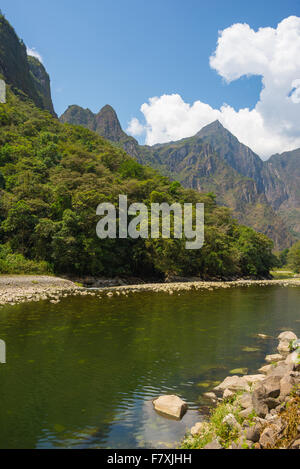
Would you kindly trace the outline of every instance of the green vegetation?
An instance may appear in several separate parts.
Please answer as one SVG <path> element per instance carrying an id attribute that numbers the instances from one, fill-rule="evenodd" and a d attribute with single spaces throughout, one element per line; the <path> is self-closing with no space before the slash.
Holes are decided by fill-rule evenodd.
<path id="1" fill-rule="evenodd" d="M 13 253 L 8 245 L 0 245 L 0 274 L 47 274 L 51 273 L 51 269 L 49 265 L 44 261 L 36 261 L 25 259 L 23 255 L 17 253 Z"/>
<path id="2" fill-rule="evenodd" d="M 55 273 L 82 275 L 86 274 L 111 276 L 115 275 L 162 276 L 166 274 L 199 275 L 205 278 L 220 278 L 236 276 L 265 276 L 274 262 L 272 243 L 265 235 L 256 233 L 253 229 L 238 225 L 227 208 L 217 206 L 213 194 L 202 194 L 192 190 L 188 190 L 160 175 L 155 170 L 140 165 L 123 151 L 82 126 L 63 125 L 48 113 L 37 108 L 28 98 L 17 96 L 8 88 L 8 102 L 0 106 L 0 243 L 5 244 L 15 253 L 35 262 L 45 261 Z M 191 203 L 203 202 L 205 206 L 205 246 L 200 250 L 189 251 L 185 249 L 185 239 L 130 240 L 98 239 L 95 232 L 97 222 L 96 207 L 101 201 L 111 202 L 117 205 L 119 194 L 128 194 L 128 203 L 143 202 L 149 207 L 152 200 L 162 200 L 170 202 Z"/>
<path id="3" fill-rule="evenodd" d="M 239 435 L 238 429 L 230 426 L 226 423 L 222 423 L 224 419 L 228 414 L 232 414 L 235 418 L 237 422 L 241 424 L 243 420 L 238 413 L 243 409 L 238 404 L 239 392 L 231 399 L 224 401 L 211 411 L 209 421 L 204 423 L 203 428 L 199 434 L 194 436 L 187 435 L 182 444 L 181 449 L 201 449 L 213 440 L 217 438 L 219 441 L 222 447 L 227 448 L 234 442 L 236 441 Z M 250 416 L 248 421 L 251 421 L 252 416 Z"/>
<path id="4" fill-rule="evenodd" d="M 300 241 L 296 243 L 290 248 L 290 249 L 287 256 L 288 262 L 288 264 L 292 270 L 296 273 L 300 273 Z"/>

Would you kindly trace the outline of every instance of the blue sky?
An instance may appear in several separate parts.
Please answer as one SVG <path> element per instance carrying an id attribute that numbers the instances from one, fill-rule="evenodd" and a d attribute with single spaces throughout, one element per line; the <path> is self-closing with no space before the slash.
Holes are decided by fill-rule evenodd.
<path id="1" fill-rule="evenodd" d="M 142 123 L 144 118 L 138 109 L 152 96 L 179 94 L 185 102 L 192 103 L 197 99 L 217 109 L 225 102 L 235 109 L 246 107 L 253 108 L 257 103 L 261 89 L 261 76 L 242 77 L 228 84 L 218 73 L 209 66 L 209 58 L 217 48 L 218 32 L 236 23 L 246 23 L 255 30 L 262 26 L 276 28 L 278 23 L 290 15 L 300 16 L 299 0 L 269 0 L 248 2 L 240 0 L 91 0 L 84 2 L 76 0 L 1 0 L 1 9 L 28 47 L 36 49 L 41 55 L 51 78 L 53 99 L 56 112 L 60 114 L 71 104 L 78 104 L 95 112 L 108 103 L 116 109 L 123 127 L 126 128 L 131 117 L 138 117 Z"/>

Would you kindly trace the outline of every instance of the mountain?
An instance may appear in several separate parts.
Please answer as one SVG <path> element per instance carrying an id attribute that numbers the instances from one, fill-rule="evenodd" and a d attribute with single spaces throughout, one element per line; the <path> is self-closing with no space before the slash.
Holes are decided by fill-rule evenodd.
<path id="1" fill-rule="evenodd" d="M 110 105 L 106 105 L 100 110 L 98 114 L 95 114 L 88 109 L 84 109 L 76 105 L 70 105 L 67 109 L 60 117 L 60 121 L 63 123 L 67 123 L 75 125 L 81 125 L 97 133 L 101 136 L 109 140 L 126 151 L 137 159 L 139 151 L 139 143 L 132 137 L 127 135 L 122 129 L 117 115 L 114 109 Z"/>
<path id="2" fill-rule="evenodd" d="M 51 97 L 50 86 L 50 79 L 43 65 L 35 58 L 27 55 L 25 44 L 19 38 L 12 27 L 2 14 L 0 14 L 0 74 L 7 84 L 11 85 L 16 92 L 23 93 L 27 96 L 40 108 L 49 111 L 53 116 L 55 114 Z"/>
<path id="3" fill-rule="evenodd" d="M 272 175 L 274 180 L 279 181 L 284 190 L 281 191 L 280 196 L 276 198 L 274 195 L 274 186 L 266 186 L 266 195 L 269 201 L 278 211 L 281 217 L 290 227 L 295 236 L 297 236 L 300 240 L 300 149 L 296 149 L 296 150 L 274 155 L 266 162 L 266 166 Z"/>
<path id="4" fill-rule="evenodd" d="M 115 111 L 110 106 L 106 106 L 91 120 L 91 111 L 82 109 L 77 106 L 72 106 L 59 118 L 63 122 L 67 122 L 86 126 L 120 146 L 137 159 L 139 163 L 153 167 L 169 177 L 182 183 L 184 187 L 195 189 L 200 192 L 212 192 L 216 194 L 218 203 L 230 207 L 239 222 L 252 227 L 272 238 L 275 244 L 275 248 L 280 250 L 291 245 L 294 241 L 294 235 L 290 232 L 291 222 L 287 217 L 281 217 L 278 210 L 286 196 L 285 181 L 278 178 L 275 171 L 266 164 L 249 148 L 243 144 L 217 121 L 205 126 L 194 136 L 177 141 L 153 146 L 139 145 L 135 139 L 126 135 L 122 129 Z M 101 126 L 97 126 L 96 122 L 99 115 L 101 116 Z M 297 231 L 297 224 L 292 227 Z"/>
<path id="5" fill-rule="evenodd" d="M 163 278 L 170 275 L 197 276 L 206 279 L 213 278 L 266 277 L 274 263 L 271 240 L 264 235 L 237 223 L 227 208 L 218 206 L 213 195 L 184 188 L 146 165 L 141 165 L 120 147 L 128 147 L 137 152 L 137 158 L 149 159 L 154 165 L 156 156 L 150 147 L 140 147 L 136 141 L 123 132 L 115 112 L 110 106 L 105 106 L 97 115 L 77 107 L 71 107 L 65 117 L 92 129 L 62 123 L 53 114 L 49 78 L 45 69 L 36 59 L 27 57 L 25 45 L 19 40 L 13 29 L 4 18 L 0 16 L 0 59 L 1 73 L 6 82 L 6 102 L 0 105 L 0 273 L 31 273 L 52 272 L 66 275 L 119 276 L 134 276 Z M 142 201 L 148 206 L 154 202 L 167 201 L 171 203 L 186 204 L 204 203 L 205 209 L 205 242 L 202 249 L 186 250 L 186 238 L 110 238 L 98 239 L 95 228 L 101 221 L 95 210 L 101 202 L 112 203 L 117 213 L 119 194 L 127 194 L 129 204 Z M 148 234 L 151 228 L 149 218 L 147 222 Z"/>

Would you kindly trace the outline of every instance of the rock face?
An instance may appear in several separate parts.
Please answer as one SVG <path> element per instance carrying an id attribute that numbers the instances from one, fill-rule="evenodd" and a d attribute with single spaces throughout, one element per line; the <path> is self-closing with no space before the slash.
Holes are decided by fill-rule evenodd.
<path id="1" fill-rule="evenodd" d="M 0 13 L 0 73 L 3 77 L 6 83 L 10 85 L 15 89 L 20 91 L 32 99 L 37 106 L 50 112 L 55 115 L 52 102 L 50 90 L 50 82 L 49 77 L 42 64 L 36 59 L 27 55 L 25 44 L 20 40 L 12 27 L 6 19 Z"/>
<path id="2" fill-rule="evenodd" d="M 170 416 L 178 419 L 182 418 L 186 411 L 188 407 L 186 403 L 176 395 L 164 395 L 166 396 L 161 396 L 153 401 L 154 409 L 159 412 Z"/>

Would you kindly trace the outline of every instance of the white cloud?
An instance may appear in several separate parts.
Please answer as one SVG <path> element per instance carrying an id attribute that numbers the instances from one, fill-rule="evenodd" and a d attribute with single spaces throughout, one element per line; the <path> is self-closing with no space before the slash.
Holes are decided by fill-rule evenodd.
<path id="1" fill-rule="evenodd" d="M 32 48 L 27 47 L 27 55 L 32 56 L 36 58 L 42 63 L 43 61 L 42 56 L 38 53 L 34 47 Z"/>
<path id="2" fill-rule="evenodd" d="M 137 118 L 132 118 L 127 129 L 128 133 L 135 136 L 139 136 L 143 134 L 145 130 L 144 126 L 141 124 Z"/>
<path id="3" fill-rule="evenodd" d="M 143 127 L 146 132 L 146 143 L 151 145 L 194 135 L 203 126 L 217 119 L 243 142 L 264 158 L 272 154 L 300 147 L 300 126 L 299 122 L 300 106 L 300 17 L 291 16 L 280 22 L 276 28 L 266 27 L 255 31 L 246 24 L 235 24 L 220 32 L 215 53 L 210 59 L 210 65 L 227 83 L 244 76 L 257 75 L 262 77 L 263 87 L 258 101 L 253 109 L 246 108 L 237 110 L 225 104 L 218 110 L 200 101 L 196 101 L 192 104 L 185 103 L 179 94 L 165 95 L 151 98 L 140 107 L 147 123 Z M 140 135 L 142 131 L 140 122 L 134 117 L 127 130 L 134 135 Z"/>

